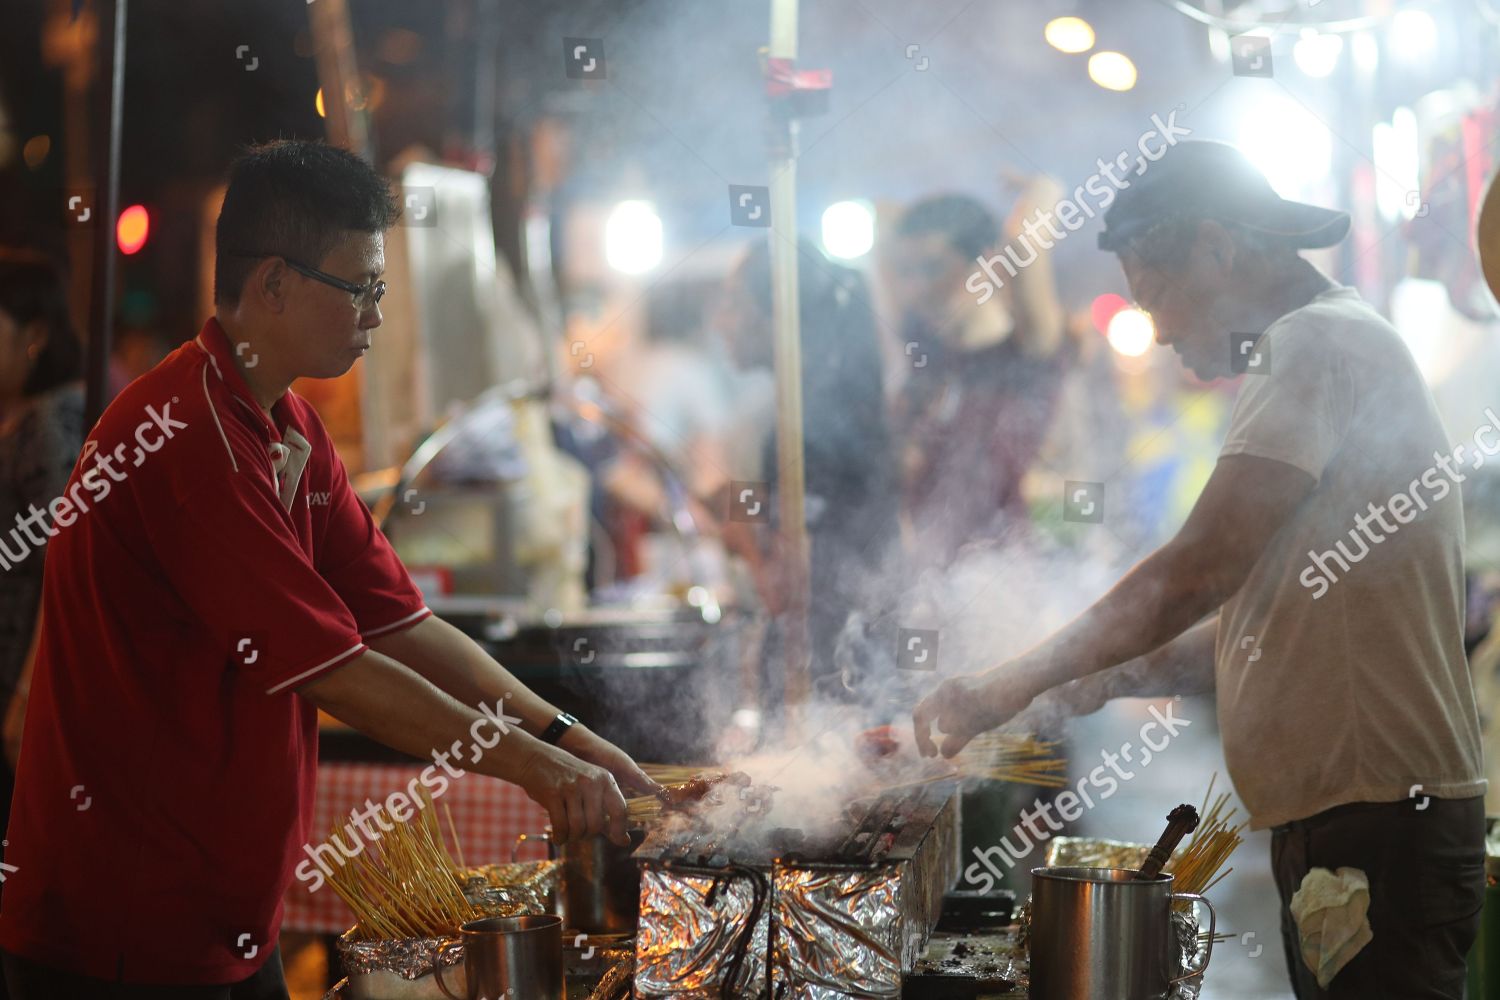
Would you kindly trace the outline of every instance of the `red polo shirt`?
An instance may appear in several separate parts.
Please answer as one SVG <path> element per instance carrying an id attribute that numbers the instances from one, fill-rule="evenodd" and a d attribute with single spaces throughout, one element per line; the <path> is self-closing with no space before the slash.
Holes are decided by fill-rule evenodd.
<path id="1" fill-rule="evenodd" d="M 200 334 L 122 392 L 91 431 L 50 530 L 43 598 L 44 622 L 16 784 L 0 904 L 0 948 L 93 977 L 137 983 L 206 984 L 239 981 L 257 970 L 277 942 L 282 896 L 310 831 L 317 756 L 316 710 L 295 688 L 354 659 L 373 637 L 411 626 L 429 614 L 415 586 L 354 493 L 320 419 L 307 403 L 289 392 L 273 406 L 274 424 L 257 406 L 236 366 L 223 329 L 211 319 Z"/>

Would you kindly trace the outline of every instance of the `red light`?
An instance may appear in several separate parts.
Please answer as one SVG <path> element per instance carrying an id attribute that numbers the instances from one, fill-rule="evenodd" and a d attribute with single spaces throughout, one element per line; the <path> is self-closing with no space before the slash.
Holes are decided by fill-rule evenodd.
<path id="1" fill-rule="evenodd" d="M 149 233 L 150 223 L 148 212 L 144 206 L 137 204 L 127 208 L 121 213 L 117 225 L 117 244 L 122 254 L 131 255 L 137 252 L 146 244 Z"/>
<path id="2" fill-rule="evenodd" d="M 1097 331 L 1102 334 L 1107 334 L 1109 323 L 1118 312 L 1129 307 L 1129 302 L 1119 295 L 1112 293 L 1107 293 L 1099 296 L 1094 299 L 1091 306 L 1091 319 Z"/>

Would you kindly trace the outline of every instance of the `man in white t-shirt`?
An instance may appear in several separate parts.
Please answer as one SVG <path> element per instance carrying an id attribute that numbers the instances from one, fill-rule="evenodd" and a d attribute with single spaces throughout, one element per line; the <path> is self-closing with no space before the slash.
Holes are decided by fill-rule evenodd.
<path id="1" fill-rule="evenodd" d="M 1118 254 L 1135 299 L 1155 320 L 1158 339 L 1203 379 L 1244 373 L 1230 428 L 1214 473 L 1178 535 L 1136 567 L 1078 619 L 1029 652 L 980 675 L 948 678 L 915 709 L 916 736 L 924 752 L 952 755 L 977 734 L 1010 720 L 1035 699 L 1087 712 L 1111 697 L 1215 692 L 1227 764 L 1253 829 L 1273 828 L 1272 862 L 1283 903 L 1282 930 L 1297 997 L 1463 997 L 1465 955 L 1476 934 L 1483 893 L 1484 782 L 1476 708 L 1463 647 L 1463 524 L 1458 485 L 1500 442 L 1490 418 L 1476 412 L 1473 443 L 1451 447 L 1428 390 L 1397 332 L 1351 289 L 1337 285 L 1300 257 L 1297 250 L 1335 245 L 1350 228 L 1346 214 L 1283 200 L 1240 152 L 1219 142 L 1182 142 L 1130 183 L 1106 215 L 1100 247 Z M 1313 868 L 1358 868 L 1369 881 L 1369 943 L 1315 972 L 1302 957 L 1307 928 L 1292 915 L 1291 898 Z"/>

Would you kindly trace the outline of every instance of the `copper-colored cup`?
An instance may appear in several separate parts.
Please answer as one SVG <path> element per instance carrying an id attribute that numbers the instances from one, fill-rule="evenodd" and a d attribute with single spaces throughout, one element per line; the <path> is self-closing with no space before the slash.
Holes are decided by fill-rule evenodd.
<path id="1" fill-rule="evenodd" d="M 492 917 L 465 923 L 460 927 L 460 940 L 446 942 L 439 946 L 434 978 L 442 992 L 453 1000 L 564 1000 L 565 988 L 562 945 L 562 920 L 553 915 L 526 915 L 514 917 Z M 443 981 L 442 956 L 446 950 L 461 946 L 465 949 L 463 964 L 467 987 L 463 998 L 454 994 Z"/>

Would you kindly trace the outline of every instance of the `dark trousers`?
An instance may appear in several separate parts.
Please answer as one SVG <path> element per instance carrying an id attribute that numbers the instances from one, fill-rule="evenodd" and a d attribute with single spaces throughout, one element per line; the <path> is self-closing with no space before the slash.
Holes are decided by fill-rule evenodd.
<path id="1" fill-rule="evenodd" d="M 258 971 L 240 982 L 221 985 L 191 986 L 155 986 L 119 983 L 83 976 L 46 966 L 9 953 L 0 952 L 5 978 L 12 1000 L 289 1000 L 278 945 Z"/>
<path id="2" fill-rule="evenodd" d="M 1419 796 L 1394 803 L 1352 803 L 1273 829 L 1272 865 L 1282 902 L 1281 925 L 1286 956 L 1297 1000 L 1320 998 L 1464 998 L 1466 955 L 1476 936 L 1485 892 L 1484 853 L 1485 816 L 1482 797 L 1448 800 Z M 1304 876 L 1313 868 L 1354 867 L 1366 873 L 1370 887 L 1369 923 L 1373 937 L 1334 977 L 1325 992 L 1301 957 L 1298 932 L 1288 907 Z"/>

